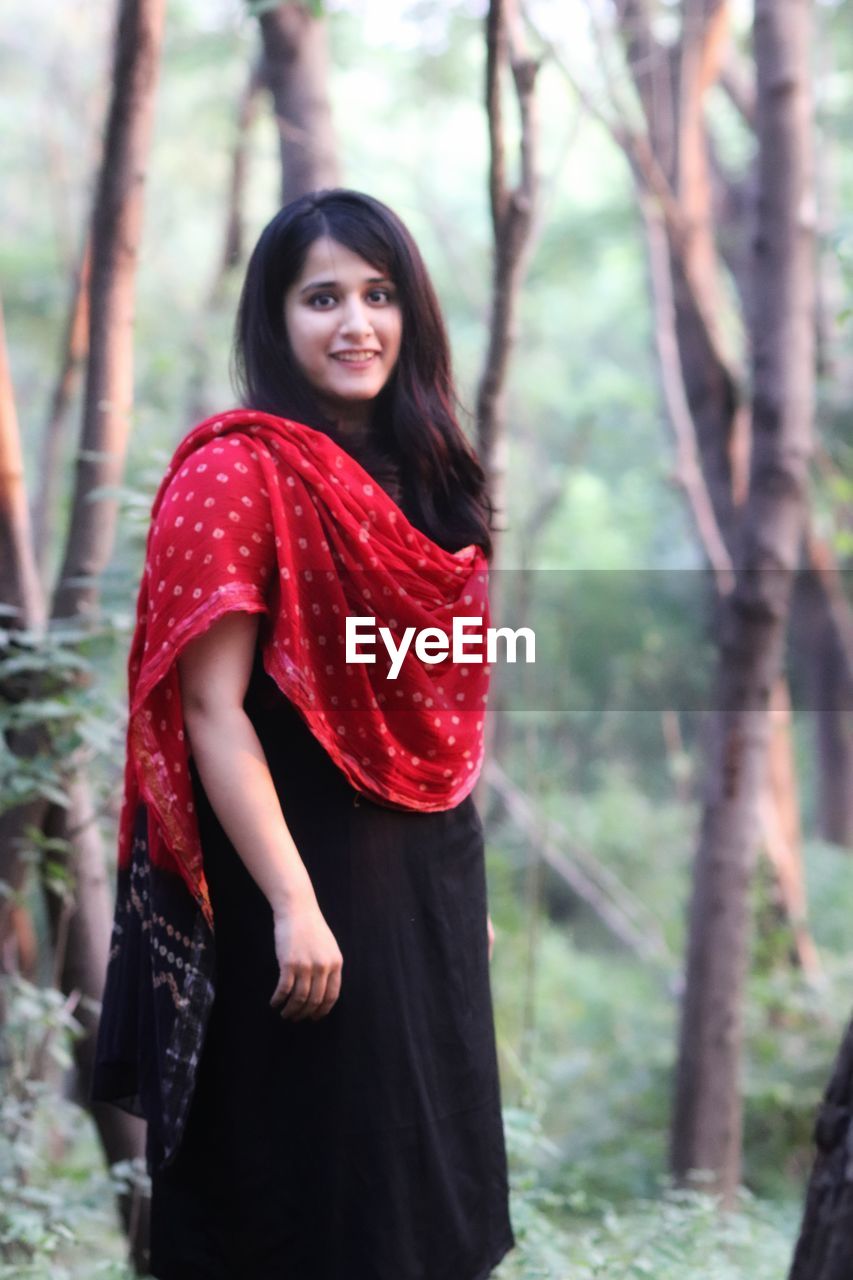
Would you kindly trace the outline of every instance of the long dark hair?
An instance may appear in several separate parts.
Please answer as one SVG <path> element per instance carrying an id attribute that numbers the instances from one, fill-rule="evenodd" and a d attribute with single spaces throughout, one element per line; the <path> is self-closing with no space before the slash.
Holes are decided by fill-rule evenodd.
<path id="1" fill-rule="evenodd" d="M 345 188 L 310 193 L 283 207 L 263 230 L 249 262 L 237 313 L 232 366 L 236 387 L 244 405 L 306 423 L 336 438 L 399 501 L 410 520 L 440 546 L 452 551 L 474 542 L 491 555 L 491 510 L 484 471 L 458 423 L 448 341 L 442 314 L 425 265 L 410 233 L 394 212 L 374 197 Z M 403 320 L 401 350 L 394 371 L 376 401 L 368 446 L 344 440 L 322 411 L 290 348 L 284 320 L 284 295 L 302 268 L 311 244 L 327 235 L 387 275 L 395 284 Z"/>

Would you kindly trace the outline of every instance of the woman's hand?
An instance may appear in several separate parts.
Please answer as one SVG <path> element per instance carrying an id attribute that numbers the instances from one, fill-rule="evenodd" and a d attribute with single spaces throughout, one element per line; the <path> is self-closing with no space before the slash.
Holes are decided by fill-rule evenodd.
<path id="1" fill-rule="evenodd" d="M 280 972 L 279 980 L 270 1002 L 271 1008 L 280 1010 L 282 1018 L 295 1021 L 307 1018 L 315 1020 L 327 1015 L 340 995 L 343 958 L 334 936 L 326 922 L 313 894 L 301 896 L 285 909 L 279 909 L 274 915 L 275 950 Z"/>
<path id="2" fill-rule="evenodd" d="M 490 914 L 487 914 L 488 951 L 488 958 L 491 963 L 495 939 L 495 931 Z"/>

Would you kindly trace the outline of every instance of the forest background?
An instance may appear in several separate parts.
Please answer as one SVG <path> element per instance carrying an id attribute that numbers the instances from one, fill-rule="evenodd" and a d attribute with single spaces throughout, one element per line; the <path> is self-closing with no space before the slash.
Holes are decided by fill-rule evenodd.
<path id="1" fill-rule="evenodd" d="M 806 559 L 794 591 L 785 662 L 793 710 L 779 716 L 783 778 L 771 789 L 748 890 L 750 957 L 744 990 L 734 992 L 743 1027 L 736 1159 L 702 1179 L 673 1176 L 672 1136 L 691 885 L 706 775 L 703 747 L 716 654 L 715 572 L 679 453 L 647 202 L 637 198 L 649 169 L 598 115 L 637 98 L 616 16 L 627 7 L 530 0 L 523 38 L 536 57 L 536 212 L 518 299 L 506 401 L 506 515 L 498 583 L 504 621 L 537 628 L 537 672 L 512 674 L 482 799 L 487 819 L 490 901 L 497 932 L 492 974 L 518 1247 L 499 1276 L 780 1277 L 788 1273 L 813 1157 L 812 1128 L 852 1006 L 853 751 L 849 673 L 831 643 Z M 23 657 L 3 634 L 3 729 L 12 747 L 36 727 L 48 736 L 43 755 L 5 754 L 0 801 L 9 812 L 35 789 L 65 805 L 67 779 L 55 761 L 74 758 L 89 780 L 110 883 L 125 711 L 125 665 L 150 500 L 175 443 L 197 419 L 232 402 L 228 352 L 241 269 L 221 270 L 239 105 L 258 52 L 258 20 L 237 0 L 170 0 L 167 10 L 136 277 L 133 415 L 114 547 L 99 584 L 98 620 L 23 650 L 41 696 L 10 694 Z M 474 0 L 330 0 L 316 10 L 328 48 L 328 81 L 340 181 L 383 198 L 404 217 L 424 252 L 447 316 L 467 428 L 474 440 L 493 307 L 485 5 Z M 125 1231 L 144 1218 L 145 1179 L 136 1160 L 108 1166 L 71 1071 L 87 1006 L 62 966 L 78 880 L 65 835 L 27 830 L 23 853 L 31 873 L 7 901 L 17 912 L 16 960 L 4 954 L 0 1127 L 0 1275 L 124 1275 Z M 111 86 L 113 9 L 71 1 L 61 6 L 8 0 L 0 40 L 0 288 L 28 490 L 35 510 L 45 463 L 44 439 L 95 183 Z M 850 287 L 853 270 L 853 172 L 843 159 L 853 131 L 853 5 L 841 0 L 815 5 L 810 71 L 816 113 L 817 437 L 810 503 L 812 531 L 842 599 L 853 536 L 850 518 Z M 735 191 L 755 152 L 755 127 L 738 89 L 750 95 L 752 5 L 653 5 L 656 37 L 667 46 L 687 14 L 729 9 L 727 68 L 702 101 L 720 169 Z M 282 175 L 276 120 L 261 96 L 246 134 L 245 247 L 280 204 Z M 69 407 L 55 494 L 43 509 L 42 573 L 50 583 L 61 565 L 84 396 L 80 382 Z M 720 313 L 731 349 L 750 362 L 731 272 Z M 521 131 L 507 85 L 504 124 L 512 179 Z M 735 257 L 737 221 L 721 205 L 718 240 Z"/>

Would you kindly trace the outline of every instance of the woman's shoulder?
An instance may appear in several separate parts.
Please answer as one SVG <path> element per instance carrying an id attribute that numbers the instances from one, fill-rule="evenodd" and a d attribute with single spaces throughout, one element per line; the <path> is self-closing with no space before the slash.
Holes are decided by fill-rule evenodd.
<path id="1" fill-rule="evenodd" d="M 182 453 L 179 449 L 165 477 L 152 511 L 152 540 L 154 544 L 164 541 L 175 547 L 189 547 L 201 541 L 236 542 L 238 546 L 266 544 L 272 531 L 269 492 L 257 443 L 243 433 L 230 433 L 220 439 L 214 438 L 199 442 L 197 446 Z"/>

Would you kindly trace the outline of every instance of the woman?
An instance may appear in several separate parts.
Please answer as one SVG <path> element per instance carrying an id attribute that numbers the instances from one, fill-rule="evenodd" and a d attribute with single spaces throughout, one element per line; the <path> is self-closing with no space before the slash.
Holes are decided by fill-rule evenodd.
<path id="1" fill-rule="evenodd" d="M 115 927 L 99 1037 L 95 1095 L 146 1116 L 152 1191 L 151 1269 L 158 1280 L 483 1280 L 513 1244 L 488 969 L 492 935 L 486 904 L 482 828 L 470 794 L 482 762 L 487 665 L 406 657 L 394 681 L 381 647 L 360 662 L 346 656 L 345 619 L 367 615 L 398 645 L 408 628 L 451 631 L 454 616 L 488 617 L 489 508 L 481 469 L 455 422 L 446 330 L 422 260 L 407 230 L 387 207 L 365 195 L 339 189 L 305 197 L 284 208 L 264 230 L 250 262 L 240 304 L 235 350 L 244 408 L 210 419 L 181 442 L 155 500 L 129 667 L 130 710 Z"/>

